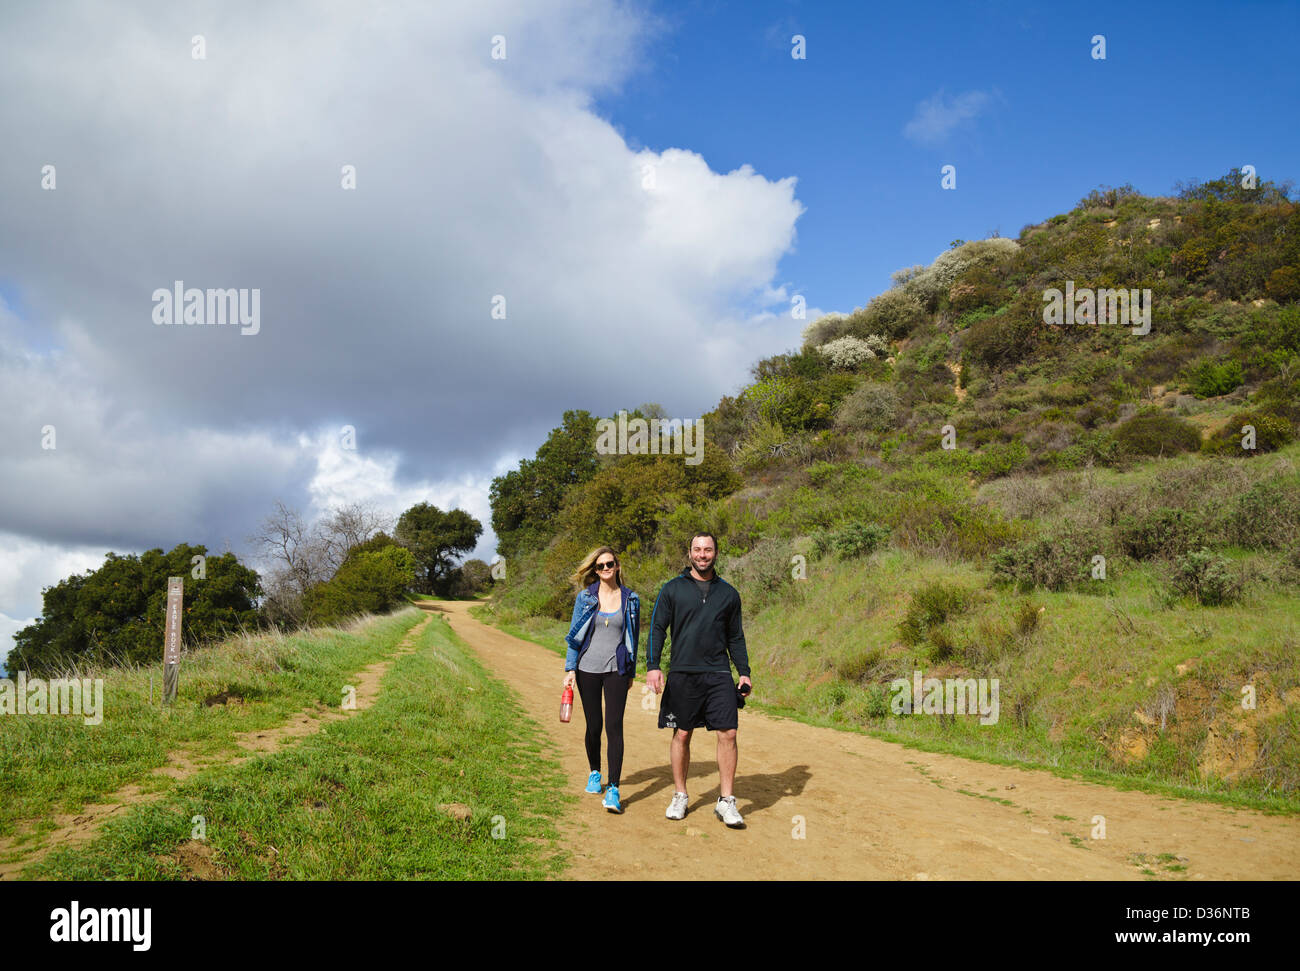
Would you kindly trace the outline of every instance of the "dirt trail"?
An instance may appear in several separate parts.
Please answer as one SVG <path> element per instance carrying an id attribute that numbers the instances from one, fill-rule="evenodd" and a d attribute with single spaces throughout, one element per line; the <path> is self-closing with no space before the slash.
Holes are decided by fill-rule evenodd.
<path id="1" fill-rule="evenodd" d="M 644 678 L 634 684 L 625 716 L 625 759 L 621 789 L 625 813 L 619 817 L 601 809 L 599 796 L 582 794 L 588 771 L 582 740 L 584 725 L 579 703 L 571 724 L 560 724 L 557 716 L 563 666 L 560 656 L 470 618 L 467 603 L 426 604 L 448 616 L 452 629 L 476 651 L 492 672 L 518 692 L 526 709 L 556 739 L 572 792 L 581 794 L 581 802 L 560 825 L 566 846 L 575 856 L 570 876 L 580 879 L 1148 879 L 1144 867 L 1161 879 L 1295 879 L 1300 873 L 1300 820 L 1058 779 L 1051 774 L 921 752 L 860 735 L 767 716 L 747 708 L 741 712 L 736 796 L 747 829 L 729 831 L 711 812 L 719 793 L 714 738 L 700 729 L 693 739 L 688 816 L 675 822 L 663 816 L 674 789 L 668 764 L 669 732 L 656 729 L 657 696 L 644 694 Z M 1097 815 L 1105 817 L 1105 839 L 1089 839 Z"/>
<path id="2" fill-rule="evenodd" d="M 236 734 L 231 741 L 249 755 L 199 757 L 184 750 L 167 754 L 167 763 L 153 770 L 150 776 L 184 780 L 215 763 L 233 766 L 253 757 L 281 750 L 286 743 L 315 733 L 331 722 L 346 718 L 371 706 L 378 696 L 383 676 L 398 657 L 413 652 L 415 640 L 432 619 L 426 615 L 407 633 L 393 654 L 364 668 L 350 682 L 355 688 L 355 709 L 329 708 L 319 705 L 303 710 L 279 727 Z M 118 790 L 101 803 L 84 806 L 79 813 L 52 816 L 55 828 L 34 844 L 29 843 L 20 848 L 18 858 L 0 864 L 0 880 L 15 879 L 24 868 L 38 861 L 55 848 L 84 842 L 93 838 L 106 820 L 138 806 L 161 798 L 168 789 L 143 791 L 138 783 L 131 783 Z M 0 839 L 0 861 L 8 858 L 16 848 L 16 838 Z"/>

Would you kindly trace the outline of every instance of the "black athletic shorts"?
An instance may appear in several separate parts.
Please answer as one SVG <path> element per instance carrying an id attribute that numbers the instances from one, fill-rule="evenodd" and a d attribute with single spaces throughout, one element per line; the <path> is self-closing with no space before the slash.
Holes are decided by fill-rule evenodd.
<path id="1" fill-rule="evenodd" d="M 692 730 L 703 726 L 711 731 L 738 729 L 738 710 L 736 686 L 728 672 L 669 672 L 659 708 L 658 727 Z"/>

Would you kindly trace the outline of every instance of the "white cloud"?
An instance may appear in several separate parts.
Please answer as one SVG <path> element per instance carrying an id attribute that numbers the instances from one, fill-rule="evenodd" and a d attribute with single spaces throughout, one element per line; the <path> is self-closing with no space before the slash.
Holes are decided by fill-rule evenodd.
<path id="1" fill-rule="evenodd" d="M 34 541 L 10 534 L 0 534 L 0 668 L 13 645 L 12 638 L 18 630 L 36 621 L 42 610 L 42 590 L 68 577 L 103 565 L 103 551 L 92 547 L 67 547 Z"/>
<path id="2" fill-rule="evenodd" d="M 487 486 L 575 407 L 603 414 L 651 400 L 682 416 L 703 414 L 743 379 L 754 359 L 797 345 L 803 322 L 789 319 L 788 285 L 774 282 L 802 211 L 792 178 L 769 179 L 746 165 L 723 175 L 689 147 L 637 151 L 590 108 L 594 93 L 616 91 L 640 70 L 644 38 L 662 26 L 628 4 L 561 0 L 541 6 L 523 0 L 456 5 L 187 4 L 122 7 L 36 5 L 0 8 L 0 91 L 0 125 L 13 149 L 0 153 L 0 258 L 6 291 L 20 295 L 22 319 L 0 304 L 0 531 L 38 545 L 47 563 L 22 575 L 15 617 L 39 610 L 39 586 L 67 575 L 60 563 L 75 550 L 126 552 L 187 542 L 239 551 L 277 500 L 316 512 L 358 497 L 398 512 L 420 499 L 465 509 L 488 526 Z M 150 320 L 152 291 L 179 279 L 196 286 L 261 289 L 261 333 L 246 337 L 233 328 L 157 327 Z M 357 427 L 358 450 L 337 455 L 320 436 L 347 423 Z M 57 164 L 57 190 L 35 189 L 43 164 Z M 339 188 L 341 165 L 357 165 L 357 191 Z M 494 294 L 508 297 L 507 320 L 489 318 Z M 205 35 L 207 60 L 190 58 L 190 37 Z M 491 38 L 506 36 L 507 60 L 491 60 Z M 40 448 L 43 426 L 56 426 L 57 449 Z M 654 169 L 654 187 L 643 187 L 644 165 Z"/>
<path id="3" fill-rule="evenodd" d="M 950 97 L 942 90 L 918 104 L 913 116 L 904 127 L 903 134 L 910 140 L 923 144 L 936 144 L 943 141 L 959 127 L 973 121 L 993 100 L 993 93 L 976 90 Z"/>
<path id="4" fill-rule="evenodd" d="M 7 656 L 14 646 L 13 637 L 18 631 L 35 622 L 35 617 L 24 620 L 10 617 L 4 613 L 0 613 L 0 676 L 5 676 L 7 667 L 6 662 Z"/>
<path id="5" fill-rule="evenodd" d="M 402 512 L 419 502 L 427 502 L 445 511 L 456 508 L 462 509 L 483 524 L 484 532 L 476 549 L 469 555 L 487 558 L 496 545 L 490 524 L 491 510 L 487 499 L 492 475 L 477 476 L 467 475 L 452 481 L 423 480 L 411 483 L 400 483 L 397 475 L 400 457 L 397 453 L 369 457 L 356 450 L 341 447 L 339 437 L 332 432 L 320 433 L 313 445 L 316 455 L 316 472 L 308 486 L 311 502 L 311 518 L 325 517 L 331 511 L 352 503 L 366 503 L 395 522 Z"/>

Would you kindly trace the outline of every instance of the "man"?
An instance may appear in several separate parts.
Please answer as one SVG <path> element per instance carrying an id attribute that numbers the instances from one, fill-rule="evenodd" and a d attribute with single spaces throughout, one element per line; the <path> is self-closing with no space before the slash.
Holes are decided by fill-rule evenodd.
<path id="1" fill-rule="evenodd" d="M 657 598 L 652 615 L 651 641 L 647 651 L 647 683 L 657 693 L 663 691 L 659 715 L 659 728 L 674 728 L 670 749 L 672 772 L 676 790 L 666 814 L 668 819 L 683 820 L 689 802 L 686 790 L 692 732 L 700 726 L 717 733 L 717 759 L 721 783 L 715 815 L 730 827 L 743 826 L 743 818 L 736 808 L 733 788 L 737 759 L 738 698 L 736 685 L 731 681 L 731 663 L 737 668 L 742 693 L 748 693 L 752 685 L 741 618 L 741 599 L 737 591 L 714 573 L 718 542 L 710 532 L 692 536 L 689 550 L 691 565 L 663 586 Z M 671 636 L 671 669 L 666 682 L 659 662 L 667 633 Z"/>

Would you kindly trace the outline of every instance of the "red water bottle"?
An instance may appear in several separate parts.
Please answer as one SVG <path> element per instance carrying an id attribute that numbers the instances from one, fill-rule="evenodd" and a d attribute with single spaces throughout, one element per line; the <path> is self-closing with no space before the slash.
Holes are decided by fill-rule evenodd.
<path id="1" fill-rule="evenodd" d="M 570 722 L 572 713 L 574 693 L 572 687 L 566 685 L 562 692 L 560 711 L 560 722 L 565 723 Z"/>

